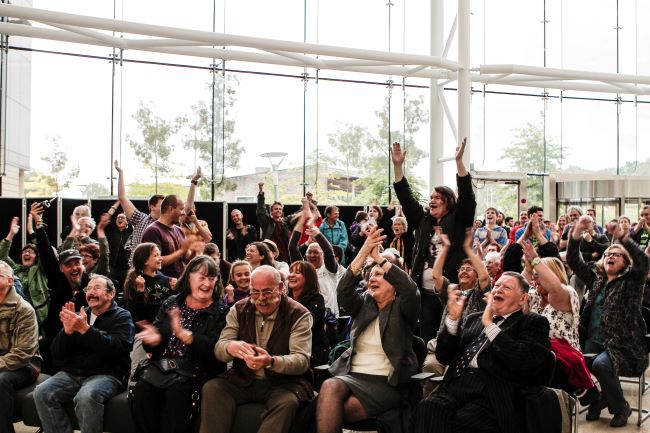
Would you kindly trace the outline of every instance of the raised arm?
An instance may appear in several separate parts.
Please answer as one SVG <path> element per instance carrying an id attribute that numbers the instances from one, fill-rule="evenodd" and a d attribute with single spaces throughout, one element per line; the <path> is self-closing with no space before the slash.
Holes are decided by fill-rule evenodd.
<path id="1" fill-rule="evenodd" d="M 591 218 L 587 215 L 583 215 L 568 233 L 568 241 L 566 259 L 569 266 L 580 279 L 585 283 L 586 287 L 590 287 L 593 283 L 595 276 L 594 272 L 583 259 L 579 249 L 580 242 L 582 238 L 582 233 L 584 232 L 591 222 Z"/>
<path id="2" fill-rule="evenodd" d="M 456 164 L 457 168 L 457 175 L 460 177 L 464 177 L 469 174 L 466 168 L 462 159 L 463 157 L 467 142 L 467 136 L 462 141 L 460 146 L 456 148 L 455 159 Z"/>
<path id="3" fill-rule="evenodd" d="M 186 216 L 191 211 L 194 205 L 195 196 L 198 183 L 202 176 L 202 171 L 200 166 L 198 166 L 195 173 L 192 178 L 187 197 L 184 209 Z"/>
<path id="4" fill-rule="evenodd" d="M 263 231 L 264 231 L 271 217 L 268 210 L 265 204 L 264 183 L 263 181 L 258 183 L 259 193 L 258 191 L 256 213 L 258 221 Z"/>
<path id="5" fill-rule="evenodd" d="M 443 273 L 444 265 L 448 256 L 449 250 L 451 246 L 449 239 L 447 235 L 442 233 L 439 233 L 440 242 L 435 261 L 432 270 L 432 274 L 434 285 L 434 291 L 438 294 L 440 294 L 442 289 L 444 286 L 444 278 Z"/>
<path id="6" fill-rule="evenodd" d="M 474 221 L 474 217 L 476 210 L 476 201 L 474 192 L 471 181 L 471 177 L 467 171 L 462 160 L 467 140 L 465 137 L 460 147 L 457 148 L 455 157 L 458 171 L 457 180 L 458 197 L 455 214 L 455 220 L 464 227 L 471 227 Z"/>
<path id="7" fill-rule="evenodd" d="M 5 238 L 0 244 L 0 259 L 8 263 L 12 268 L 16 266 L 15 262 L 9 257 L 9 251 L 11 247 L 14 236 L 17 234 L 20 228 L 19 224 L 19 220 L 16 216 L 11 219 L 9 232 Z"/>
<path id="8" fill-rule="evenodd" d="M 571 312 L 572 310 L 570 295 L 568 291 L 562 284 L 558 277 L 540 260 L 531 242 L 527 241 L 523 246 L 523 250 L 526 261 L 530 264 L 533 273 L 538 280 L 538 284 L 546 290 L 548 294 L 548 302 L 553 308 L 559 311 Z"/>
<path id="9" fill-rule="evenodd" d="M 110 253 L 108 241 L 106 237 L 105 230 L 106 226 L 110 223 L 111 219 L 110 215 L 107 213 L 103 213 L 97 225 L 97 238 L 99 244 L 100 254 L 97 264 L 96 273 L 103 275 L 108 276 L 109 272 L 109 267 Z"/>
<path id="10" fill-rule="evenodd" d="M 135 205 L 129 200 L 126 194 L 123 171 L 118 161 L 116 159 L 114 162 L 114 166 L 118 174 L 118 195 L 119 201 L 128 219 L 131 220 L 132 216 L 136 209 Z"/>
<path id="11" fill-rule="evenodd" d="M 42 218 L 43 208 L 40 203 L 35 202 L 31 204 L 30 212 L 32 215 L 35 226 L 35 231 L 37 238 L 37 249 L 38 249 L 40 264 L 49 280 L 60 273 L 58 260 L 51 245 L 43 224 Z"/>
<path id="12" fill-rule="evenodd" d="M 475 270 L 478 276 L 479 286 L 481 290 L 485 290 L 489 286 L 490 282 L 490 278 L 484 263 L 477 254 L 475 254 L 472 248 L 473 235 L 473 231 L 471 227 L 466 227 L 466 236 L 464 242 L 463 247 L 467 256 L 470 261 L 472 266 Z"/>
<path id="13" fill-rule="evenodd" d="M 312 216 L 309 204 L 307 203 L 305 198 L 301 199 L 303 207 L 302 210 L 302 215 L 298 219 L 292 231 L 289 242 L 288 249 L 290 261 L 292 264 L 294 261 L 305 260 L 300 253 L 298 245 L 299 240 L 301 236 L 305 221 L 310 220 Z"/>

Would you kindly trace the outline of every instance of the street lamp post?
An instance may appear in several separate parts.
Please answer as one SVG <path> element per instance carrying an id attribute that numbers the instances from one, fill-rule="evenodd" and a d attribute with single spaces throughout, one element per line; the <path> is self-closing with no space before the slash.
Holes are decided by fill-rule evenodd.
<path id="1" fill-rule="evenodd" d="M 279 202 L 279 188 L 278 169 L 284 159 L 288 154 L 285 152 L 269 152 L 263 153 L 260 156 L 268 159 L 271 165 L 272 178 L 274 189 L 274 200 Z"/>

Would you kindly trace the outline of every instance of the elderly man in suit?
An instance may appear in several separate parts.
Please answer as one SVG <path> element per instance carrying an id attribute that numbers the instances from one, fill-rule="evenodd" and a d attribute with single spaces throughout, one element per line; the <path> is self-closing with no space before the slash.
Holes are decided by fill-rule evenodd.
<path id="1" fill-rule="evenodd" d="M 549 323 L 545 318 L 534 313 L 524 315 L 521 309 L 527 302 L 528 285 L 520 274 L 505 271 L 488 296 L 487 305 L 484 311 L 469 315 L 460 323 L 461 314 L 466 298 L 457 287 L 450 287 L 445 324 L 438 336 L 436 355 L 440 362 L 449 365 L 440 390 L 421 402 L 416 413 L 416 432 L 491 432 L 516 433 L 521 431 L 520 409 L 517 400 L 517 389 L 522 386 L 543 384 L 550 349 L 549 336 Z"/>

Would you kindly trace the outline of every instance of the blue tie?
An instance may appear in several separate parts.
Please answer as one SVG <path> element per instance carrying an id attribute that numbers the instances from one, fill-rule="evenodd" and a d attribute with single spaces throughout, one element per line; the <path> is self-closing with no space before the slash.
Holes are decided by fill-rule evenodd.
<path id="1" fill-rule="evenodd" d="M 476 355 L 487 340 L 487 336 L 484 329 L 475 340 L 468 346 L 459 360 L 456 364 L 453 371 L 453 376 L 456 377 L 460 376 L 468 367 L 471 361 Z M 498 323 L 502 321 L 504 317 L 498 316 L 494 318 L 493 323 L 498 325 Z"/>

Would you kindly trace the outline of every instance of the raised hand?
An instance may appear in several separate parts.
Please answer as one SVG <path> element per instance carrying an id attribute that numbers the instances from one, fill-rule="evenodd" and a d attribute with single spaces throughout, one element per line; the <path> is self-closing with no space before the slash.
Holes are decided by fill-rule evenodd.
<path id="1" fill-rule="evenodd" d="M 20 228 L 19 222 L 19 218 L 16 216 L 14 216 L 11 221 L 10 226 L 9 232 L 7 236 L 7 240 L 12 240 L 15 235 L 19 232 Z"/>
<path id="2" fill-rule="evenodd" d="M 114 166 L 117 172 L 121 174 L 122 172 L 122 168 L 121 168 L 118 160 L 114 160 Z"/>
<path id="3" fill-rule="evenodd" d="M 263 192 L 264 184 L 264 182 L 262 181 L 260 182 L 258 182 L 259 192 Z"/>
<path id="4" fill-rule="evenodd" d="M 460 147 L 456 147 L 455 159 L 457 162 L 462 160 L 465 150 L 467 142 L 467 137 L 465 137 L 461 143 Z"/>
<path id="5" fill-rule="evenodd" d="M 142 275 L 138 275 L 135 280 L 136 290 L 137 292 L 141 292 L 141 293 L 145 291 L 145 280 L 143 276 Z"/>
<path id="6" fill-rule="evenodd" d="M 192 181 L 197 182 L 202 178 L 202 170 L 200 166 L 197 166 L 196 172 L 193 177 L 192 180 Z"/>
<path id="7" fill-rule="evenodd" d="M 406 154 L 406 151 L 402 151 L 401 146 L 399 142 L 395 142 L 392 144 L 391 155 L 392 161 L 394 165 L 398 165 L 400 166 L 404 163 Z"/>
<path id="8" fill-rule="evenodd" d="M 454 320 L 455 321 L 459 320 L 461 316 L 466 304 L 467 298 L 462 292 L 457 284 L 449 284 L 448 289 L 447 314 L 450 320 Z"/>
<path id="9" fill-rule="evenodd" d="M 531 263 L 534 258 L 538 257 L 538 255 L 534 247 L 530 241 L 526 241 L 522 243 L 522 245 L 523 253 L 527 261 Z"/>
<path id="10" fill-rule="evenodd" d="M 147 321 L 143 320 L 136 323 L 141 330 L 138 334 L 136 334 L 135 338 L 141 340 L 145 345 L 152 346 L 156 346 L 161 343 L 162 338 L 157 328 Z"/>

